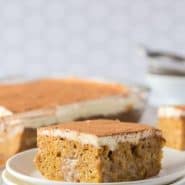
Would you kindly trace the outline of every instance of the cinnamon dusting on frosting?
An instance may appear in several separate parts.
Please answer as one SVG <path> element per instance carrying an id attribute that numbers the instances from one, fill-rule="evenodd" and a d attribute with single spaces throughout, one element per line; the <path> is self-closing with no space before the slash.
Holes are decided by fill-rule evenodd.
<path id="1" fill-rule="evenodd" d="M 38 134 L 44 130 L 51 130 L 55 129 L 63 131 L 69 130 L 70 131 L 76 131 L 81 133 L 85 133 L 95 135 L 99 137 L 116 135 L 120 134 L 140 132 L 147 130 L 155 129 L 145 125 L 141 124 L 137 124 L 131 123 L 121 122 L 117 120 L 111 120 L 99 119 L 97 120 L 77 121 L 65 123 L 62 124 L 45 127 L 39 128 L 38 130 Z"/>
<path id="2" fill-rule="evenodd" d="M 92 81 L 88 81 L 76 79 L 42 79 L 44 80 L 33 81 L 25 83 L 13 84 L 0 84 L 0 104 L 10 110 L 14 113 L 29 111 L 35 109 L 54 107 L 54 106 L 61 105 L 69 104 L 77 102 L 96 99 L 104 97 L 115 96 L 128 96 L 128 89 L 121 85 L 117 84 L 113 84 L 103 83 Z"/>

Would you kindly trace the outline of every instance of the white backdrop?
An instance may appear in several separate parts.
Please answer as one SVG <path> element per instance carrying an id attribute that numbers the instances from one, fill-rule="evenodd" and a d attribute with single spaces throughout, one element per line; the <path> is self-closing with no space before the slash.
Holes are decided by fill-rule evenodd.
<path id="1" fill-rule="evenodd" d="M 53 75 L 57 74 L 66 75 L 95 76 L 106 78 L 119 79 L 130 79 L 134 81 L 143 81 L 146 68 L 146 62 L 144 58 L 139 56 L 136 51 L 137 45 L 141 43 L 154 48 L 166 49 L 185 54 L 185 0 L 0 0 L 0 77 L 4 77 L 8 75 L 21 75 L 32 76 Z"/>

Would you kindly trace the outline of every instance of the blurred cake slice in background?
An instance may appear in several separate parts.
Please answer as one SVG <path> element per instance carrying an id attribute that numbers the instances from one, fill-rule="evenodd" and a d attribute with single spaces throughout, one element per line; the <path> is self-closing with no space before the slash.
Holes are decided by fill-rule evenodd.
<path id="1" fill-rule="evenodd" d="M 164 140 L 160 130 L 144 125 L 139 124 L 127 123 L 111 120 L 89 120 L 87 121 L 71 122 L 58 125 L 40 128 L 38 130 L 38 152 L 35 158 L 35 163 L 38 169 L 43 175 L 49 179 L 73 182 L 114 182 L 144 179 L 158 174 L 161 168 L 162 150 Z"/>
<path id="2" fill-rule="evenodd" d="M 142 112 L 143 112 L 146 101 L 144 94 L 145 94 L 142 90 L 131 88 L 123 85 L 76 79 L 46 79 L 15 84 L 4 84 L 0 85 L 0 105 L 5 112 L 14 114 L 0 118 L 0 156 L 9 156 L 23 150 L 37 146 L 36 145 L 36 128 L 60 122 L 60 123 L 69 121 L 101 118 L 112 119 L 117 119 L 123 121 L 128 121 L 137 122 L 141 116 Z"/>
<path id="3" fill-rule="evenodd" d="M 170 147 L 181 150 L 185 150 L 185 105 L 177 106 L 172 105 L 168 105 L 166 106 L 162 106 L 159 108 L 158 115 L 159 118 L 158 123 L 158 127 L 161 129 L 166 140 L 166 144 L 169 148 Z"/>

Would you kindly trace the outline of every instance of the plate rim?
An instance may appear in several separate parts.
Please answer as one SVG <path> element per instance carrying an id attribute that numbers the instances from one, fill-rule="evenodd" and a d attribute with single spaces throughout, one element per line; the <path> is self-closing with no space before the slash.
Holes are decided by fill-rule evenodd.
<path id="1" fill-rule="evenodd" d="M 11 185 L 17 185 L 15 183 L 10 181 L 11 180 L 8 180 L 6 176 L 7 170 L 5 168 L 2 172 L 2 176 L 1 174 L 3 183 L 5 183 Z"/>
<path id="2" fill-rule="evenodd" d="M 99 184 L 105 185 L 103 184 L 110 185 L 128 185 L 144 183 L 151 183 L 155 180 L 156 183 L 161 181 L 162 180 L 167 178 L 170 179 L 174 179 L 169 181 L 173 181 L 184 176 L 185 174 L 185 167 L 176 172 L 173 172 L 168 174 L 161 177 L 157 177 L 154 179 L 148 178 L 148 179 L 133 181 L 112 182 L 106 183 L 105 182 L 101 183 L 95 183 L 75 182 L 71 182 L 57 181 L 45 179 L 40 179 L 36 177 L 29 176 L 27 175 L 16 171 L 12 168 L 11 167 L 11 162 L 15 160 L 16 158 L 26 154 L 29 153 L 34 153 L 39 149 L 37 148 L 33 148 L 35 149 L 30 149 L 23 152 L 17 154 L 8 159 L 7 163 L 6 164 L 6 168 L 8 172 L 9 173 L 13 176 L 24 181 L 26 181 L 30 183 L 38 183 L 43 185 L 47 183 L 53 183 L 56 185 L 61 185 L 61 183 L 68 185 L 78 185 L 86 183 L 84 184 L 88 185 L 101 185 Z M 167 148 L 168 150 L 168 147 L 164 147 Z M 180 175 L 177 175 L 178 174 Z"/>
<path id="3" fill-rule="evenodd" d="M 9 174 L 7 170 L 5 168 L 2 172 L 2 178 L 3 182 L 7 183 L 5 184 L 12 183 L 9 185 L 17 185 L 15 183 L 10 181 L 9 179 L 7 180 L 8 177 L 5 175 Z M 183 182 L 184 184 L 185 180 L 185 176 L 182 177 L 170 185 L 182 185 Z M 12 177 L 15 178 L 17 177 Z"/>

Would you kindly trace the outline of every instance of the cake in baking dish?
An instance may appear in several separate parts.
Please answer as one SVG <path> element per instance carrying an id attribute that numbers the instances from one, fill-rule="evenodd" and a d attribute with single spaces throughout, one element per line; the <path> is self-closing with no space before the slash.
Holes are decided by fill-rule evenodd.
<path id="1" fill-rule="evenodd" d="M 35 165 L 42 175 L 49 179 L 73 182 L 112 182 L 138 180 L 147 178 L 158 174 L 161 168 L 162 149 L 164 141 L 160 130 L 139 124 L 127 123 L 111 120 L 103 120 L 96 120 L 73 122 L 40 128 L 38 129 L 37 133 L 38 151 L 35 158 Z"/>
<path id="2" fill-rule="evenodd" d="M 8 157 L 20 151 L 37 146 L 36 145 L 36 128 L 41 126 L 48 125 L 60 122 L 60 123 L 68 121 L 92 119 L 98 118 L 117 119 L 127 121 L 138 121 L 142 111 L 143 105 L 143 100 L 131 91 L 131 89 L 125 86 L 117 84 L 76 79 L 46 79 L 16 84 L 0 84 L 0 116 L 2 116 L 0 119 L 0 160 Z"/>
<path id="3" fill-rule="evenodd" d="M 99 117 L 97 118 L 103 117 L 123 120 L 138 121 L 139 116 L 138 109 L 140 104 L 130 91 L 128 87 L 122 85 L 116 84 L 91 81 L 75 79 L 59 79 L 61 80 L 53 79 L 44 79 L 46 80 L 41 80 L 24 83 L 7 85 L 9 84 L 0 85 L 0 106 L 2 106 L 8 110 L 14 113 L 19 113 L 45 108 L 52 108 L 58 106 L 59 111 L 62 115 L 61 121 L 67 121 L 81 119 L 89 119 Z"/>
<path id="4" fill-rule="evenodd" d="M 159 119 L 158 120 L 158 125 L 159 127 L 162 131 L 166 140 L 166 144 L 169 148 L 170 147 L 181 150 L 185 150 L 185 105 L 176 106 L 174 105 L 165 105 L 167 106 L 162 106 L 159 108 L 158 115 Z"/>

